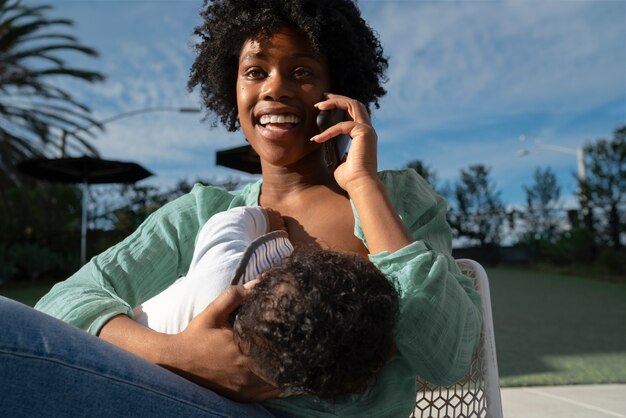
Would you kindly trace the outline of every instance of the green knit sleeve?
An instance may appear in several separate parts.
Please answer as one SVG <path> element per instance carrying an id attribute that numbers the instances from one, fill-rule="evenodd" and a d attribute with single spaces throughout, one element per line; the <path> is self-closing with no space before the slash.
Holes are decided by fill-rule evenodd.
<path id="1" fill-rule="evenodd" d="M 470 279 L 461 274 L 451 254 L 451 232 L 445 218 L 447 203 L 435 193 L 425 181 L 412 170 L 381 172 L 381 178 L 398 213 L 411 232 L 415 242 L 393 253 L 382 252 L 369 257 L 396 285 L 400 293 L 400 315 L 396 342 L 399 355 L 403 356 L 416 374 L 436 384 L 448 384 L 463 376 L 467 371 L 480 334 L 481 324 L 481 308 L 480 299 Z"/>
<path id="2" fill-rule="evenodd" d="M 39 310 L 94 334 L 112 317 L 121 314 L 132 316 L 132 309 L 164 289 L 187 271 L 190 264 L 197 234 L 202 226 L 213 214 L 227 209 L 234 195 L 218 188 L 196 185 L 191 192 L 165 205 L 154 213 L 133 233 L 121 242 L 96 256 L 71 277 L 57 284 L 34 307 Z"/>

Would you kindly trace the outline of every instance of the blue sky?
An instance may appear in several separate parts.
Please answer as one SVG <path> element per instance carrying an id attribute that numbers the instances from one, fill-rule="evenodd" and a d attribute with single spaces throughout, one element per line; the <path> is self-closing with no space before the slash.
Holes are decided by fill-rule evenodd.
<path id="1" fill-rule="evenodd" d="M 626 123 L 626 0 L 516 0 L 414 1 L 360 0 L 363 17 L 378 32 L 386 53 L 390 58 L 388 93 L 372 117 L 379 136 L 379 165 L 381 169 L 399 169 L 415 158 L 423 161 L 436 171 L 440 182 L 457 180 L 460 169 L 479 163 L 488 165 L 506 204 L 523 204 L 523 185 L 530 185 L 534 168 L 550 166 L 558 173 L 565 205 L 574 205 L 576 158 L 572 155 L 537 149 L 522 159 L 515 152 L 539 142 L 575 148 L 600 137 L 610 138 L 614 129 Z M 73 33 L 84 43 L 100 51 L 99 60 L 78 58 L 80 65 L 101 70 L 108 81 L 95 85 L 64 83 L 81 100 L 90 106 L 99 120 L 126 111 L 155 106 L 199 107 L 198 94 L 188 92 L 185 85 L 193 58 L 191 29 L 198 23 L 202 0 L 54 0 L 52 15 L 74 19 Z M 146 182 L 170 186 L 180 179 L 250 177 L 214 164 L 215 151 L 244 144 L 241 133 L 227 133 L 223 128 L 211 129 L 199 114 L 169 113 L 147 113 L 110 123 L 95 142 L 103 157 L 137 161 L 157 175 Z"/>

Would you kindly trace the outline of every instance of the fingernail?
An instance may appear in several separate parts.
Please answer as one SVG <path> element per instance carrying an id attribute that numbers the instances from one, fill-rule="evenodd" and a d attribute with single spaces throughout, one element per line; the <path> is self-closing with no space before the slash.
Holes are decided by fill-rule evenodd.
<path id="1" fill-rule="evenodd" d="M 315 141 L 318 137 L 320 135 L 316 135 L 310 138 L 311 143 L 312 142 L 316 142 Z"/>
<path id="2" fill-rule="evenodd" d="M 243 286 L 246 290 L 246 293 L 249 293 L 254 286 L 261 280 L 257 278 L 243 284 Z"/>

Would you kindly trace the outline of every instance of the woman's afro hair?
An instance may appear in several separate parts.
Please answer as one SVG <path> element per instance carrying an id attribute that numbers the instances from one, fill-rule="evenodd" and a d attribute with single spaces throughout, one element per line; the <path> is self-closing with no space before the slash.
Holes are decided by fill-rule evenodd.
<path id="1" fill-rule="evenodd" d="M 314 395 L 325 399 L 338 400 L 364 391 L 393 354 L 399 304 L 398 293 L 394 286 L 371 262 L 360 255 L 327 251 L 315 251 L 292 255 L 283 265 L 268 270 L 254 289 L 250 297 L 240 308 L 234 324 L 234 332 L 243 352 L 250 356 L 251 364 L 286 393 Z"/>
<path id="2" fill-rule="evenodd" d="M 378 101 L 386 92 L 382 85 L 386 80 L 385 74 L 388 64 L 377 36 L 362 18 L 356 4 L 351 0 L 215 0 L 208 5 L 206 0 L 201 14 L 204 23 L 194 29 L 200 40 L 195 46 L 197 56 L 192 66 L 188 86 L 190 90 L 199 85 L 202 99 L 209 113 L 213 115 L 213 127 L 220 121 L 230 131 L 236 131 L 239 126 L 237 117 L 236 86 L 239 55 L 245 41 L 256 36 L 269 36 L 285 25 L 294 27 L 307 37 L 313 49 L 326 58 L 330 66 L 331 92 L 347 96 L 362 102 L 369 109 L 370 103 L 379 108 Z"/>

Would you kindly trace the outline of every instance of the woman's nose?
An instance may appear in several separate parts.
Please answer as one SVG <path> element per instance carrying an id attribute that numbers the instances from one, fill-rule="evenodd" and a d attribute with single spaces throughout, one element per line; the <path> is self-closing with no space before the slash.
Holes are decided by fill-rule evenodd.
<path id="1" fill-rule="evenodd" d="M 286 76 L 276 73 L 267 77 L 263 86 L 262 95 L 262 100 L 281 101 L 293 97 L 293 87 Z"/>

